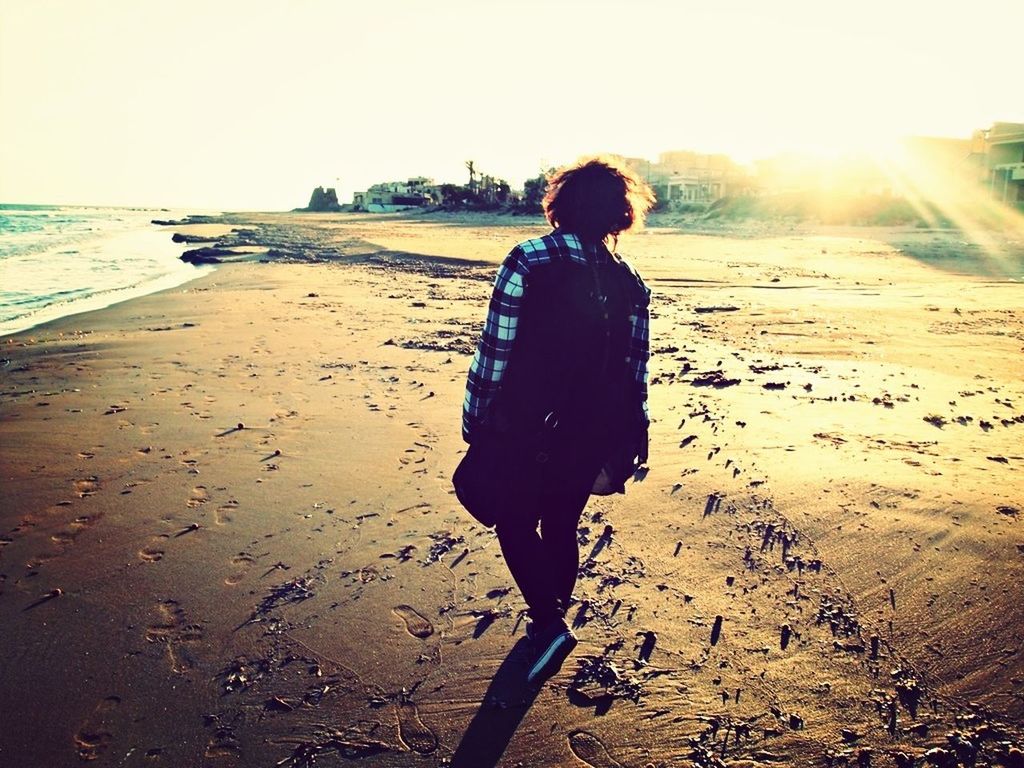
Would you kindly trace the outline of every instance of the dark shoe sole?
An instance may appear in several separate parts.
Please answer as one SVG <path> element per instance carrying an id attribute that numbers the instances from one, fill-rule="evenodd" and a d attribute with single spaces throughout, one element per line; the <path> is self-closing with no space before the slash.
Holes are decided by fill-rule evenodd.
<path id="1" fill-rule="evenodd" d="M 527 682 L 531 684 L 544 681 L 558 672 L 565 660 L 575 648 L 578 642 L 571 632 L 565 631 L 556 636 L 532 665 L 527 676 Z"/>

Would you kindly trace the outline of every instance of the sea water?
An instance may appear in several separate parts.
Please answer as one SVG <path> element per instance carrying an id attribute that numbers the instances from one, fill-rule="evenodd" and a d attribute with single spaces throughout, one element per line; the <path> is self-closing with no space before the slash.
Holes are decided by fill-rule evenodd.
<path id="1" fill-rule="evenodd" d="M 185 247 L 172 242 L 170 229 L 151 224 L 151 219 L 172 217 L 167 211 L 118 208 L 42 206 L 0 204 L 0 335 L 22 331 L 49 320 L 110 305 L 134 297 L 179 285 L 213 269 L 209 266 L 195 267 L 178 259 Z"/>

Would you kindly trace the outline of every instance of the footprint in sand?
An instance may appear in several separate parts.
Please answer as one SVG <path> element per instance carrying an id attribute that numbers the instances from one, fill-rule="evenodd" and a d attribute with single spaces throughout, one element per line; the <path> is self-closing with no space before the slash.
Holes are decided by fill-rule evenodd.
<path id="1" fill-rule="evenodd" d="M 433 634 L 434 630 L 433 626 L 429 620 L 410 606 L 402 604 L 393 608 L 393 612 L 404 620 L 406 628 L 410 635 L 420 638 L 426 638 Z"/>
<path id="2" fill-rule="evenodd" d="M 97 476 L 90 476 L 90 477 L 78 479 L 74 481 L 75 490 L 79 497 L 84 498 L 95 494 L 99 489 L 99 484 Z"/>
<path id="3" fill-rule="evenodd" d="M 162 559 L 165 555 L 165 551 L 161 543 L 169 538 L 167 534 L 162 534 L 149 537 L 151 543 L 139 550 L 138 557 L 144 562 L 156 562 Z"/>
<path id="4" fill-rule="evenodd" d="M 239 503 L 235 500 L 230 500 L 225 504 L 217 508 L 215 512 L 215 523 L 222 526 L 231 523 L 233 518 L 233 512 L 239 507 Z"/>
<path id="5" fill-rule="evenodd" d="M 164 551 L 155 547 L 145 547 L 138 552 L 139 558 L 145 562 L 156 562 L 162 559 L 164 555 Z"/>
<path id="6" fill-rule="evenodd" d="M 403 744 L 409 749 L 420 754 L 429 754 L 436 750 L 438 744 L 436 736 L 421 720 L 416 705 L 409 701 L 399 702 L 398 709 L 399 735 Z"/>
<path id="7" fill-rule="evenodd" d="M 121 495 L 127 495 L 133 492 L 133 489 L 139 486 L 144 482 L 150 482 L 148 481 L 131 481 L 125 483 L 120 491 Z"/>
<path id="8" fill-rule="evenodd" d="M 61 549 L 61 552 L 74 543 L 80 533 L 96 523 L 102 515 L 94 515 L 90 516 L 79 516 L 69 523 L 66 529 L 55 533 L 50 536 L 51 541 L 58 545 Z"/>
<path id="9" fill-rule="evenodd" d="M 75 518 L 69 525 L 72 531 L 76 534 L 93 525 L 98 521 L 100 515 L 83 515 Z"/>
<path id="10" fill-rule="evenodd" d="M 215 737 L 208 745 L 204 755 L 206 759 L 227 758 L 233 758 L 237 759 L 241 754 L 240 749 L 234 744 L 217 737 Z"/>
<path id="11" fill-rule="evenodd" d="M 610 756 L 604 744 L 595 736 L 585 731 L 574 731 L 568 735 L 569 748 L 577 758 L 592 768 L 623 768 L 621 764 Z"/>
<path id="12" fill-rule="evenodd" d="M 148 627 L 145 635 L 148 642 L 162 642 L 172 635 L 175 629 L 183 623 L 184 612 L 176 601 L 168 600 L 157 604 L 156 609 L 162 621 Z"/>
<path id="13" fill-rule="evenodd" d="M 241 582 L 249 568 L 254 564 L 255 558 L 246 552 L 242 552 L 231 559 L 230 563 L 237 569 L 236 572 L 230 575 L 224 579 L 224 583 L 229 586 L 234 586 Z"/>
<path id="14" fill-rule="evenodd" d="M 187 507 L 195 509 L 208 502 L 210 500 L 205 486 L 196 486 L 191 490 L 190 497 L 186 502 Z"/>
<path id="15" fill-rule="evenodd" d="M 237 745 L 237 739 L 231 725 L 221 719 L 223 715 L 207 715 L 207 726 L 213 728 L 214 732 L 208 743 L 205 753 L 206 759 L 220 758 L 239 759 L 241 752 Z"/>
<path id="16" fill-rule="evenodd" d="M 168 658 L 172 671 L 179 673 L 185 672 L 195 666 L 195 661 L 187 646 L 197 643 L 204 637 L 201 625 L 187 624 L 184 611 L 178 602 L 173 600 L 166 600 L 156 605 L 156 611 L 160 617 L 158 621 L 147 628 L 145 635 L 146 642 L 166 644 Z"/>
<path id="17" fill-rule="evenodd" d="M 35 519 L 31 516 L 25 516 L 15 528 L 11 529 L 10 533 L 13 535 L 18 535 L 36 526 Z M 71 504 L 71 502 L 58 502 L 57 506 L 66 506 Z"/>
<path id="18" fill-rule="evenodd" d="M 111 722 L 114 712 L 119 708 L 121 701 L 119 697 L 111 696 L 101 701 L 87 721 L 75 734 L 73 738 L 79 758 L 84 761 L 90 761 L 98 759 L 107 749 L 113 739 Z"/>
<path id="19" fill-rule="evenodd" d="M 32 572 L 54 559 L 59 553 L 48 553 L 46 554 L 39 554 L 25 562 L 25 568 Z"/>

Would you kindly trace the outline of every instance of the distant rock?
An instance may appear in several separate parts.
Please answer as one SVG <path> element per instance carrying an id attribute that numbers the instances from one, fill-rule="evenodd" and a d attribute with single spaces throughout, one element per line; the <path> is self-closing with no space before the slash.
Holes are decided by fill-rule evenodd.
<path id="1" fill-rule="evenodd" d="M 246 253 L 223 248 L 207 247 L 186 251 L 179 257 L 183 262 L 194 264 L 210 264 L 221 263 L 226 260 L 237 260 L 238 257 L 243 257 L 247 255 Z"/>
<path id="2" fill-rule="evenodd" d="M 174 220 L 152 219 L 151 223 L 155 225 L 164 226 L 173 226 L 212 223 L 216 223 L 219 218 L 218 216 L 191 214 L 182 219 Z"/>
<path id="3" fill-rule="evenodd" d="M 174 233 L 171 238 L 174 243 L 184 243 L 189 244 L 203 242 L 210 242 L 213 238 L 207 236 L 179 233 Z"/>
<path id="4" fill-rule="evenodd" d="M 318 186 L 313 191 L 308 206 L 304 210 L 312 212 L 336 212 L 341 210 L 341 206 L 338 200 L 335 188 L 325 188 Z"/>

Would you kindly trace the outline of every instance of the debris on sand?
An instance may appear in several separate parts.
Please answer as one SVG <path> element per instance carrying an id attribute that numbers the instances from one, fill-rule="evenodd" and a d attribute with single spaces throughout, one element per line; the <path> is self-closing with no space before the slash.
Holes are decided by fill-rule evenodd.
<path id="1" fill-rule="evenodd" d="M 786 650 L 793 634 L 791 626 L 787 623 L 781 626 L 780 631 L 780 646 L 782 650 Z"/>
<path id="2" fill-rule="evenodd" d="M 657 634 L 653 631 L 648 630 L 638 633 L 638 635 L 644 637 L 638 655 L 638 663 L 644 665 L 648 664 L 652 653 L 655 647 L 657 640 Z"/>
<path id="3" fill-rule="evenodd" d="M 911 716 L 916 718 L 919 705 L 924 693 L 918 682 L 911 673 L 900 668 L 895 668 L 891 674 L 895 681 L 895 690 L 900 703 L 910 712 Z"/>
<path id="4" fill-rule="evenodd" d="M 315 579 L 308 576 L 303 576 L 273 587 L 267 596 L 265 596 L 256 610 L 257 614 L 264 614 L 284 604 L 300 602 L 314 597 L 316 593 L 312 588 Z"/>
<path id="5" fill-rule="evenodd" d="M 828 625 L 835 640 L 834 646 L 839 650 L 862 652 L 866 649 L 860 639 L 861 630 L 858 618 L 851 607 L 823 596 L 820 601 L 816 621 L 818 625 Z M 848 638 L 854 638 L 856 642 L 838 642 Z"/>
<path id="6" fill-rule="evenodd" d="M 228 694 L 240 691 L 245 691 L 269 673 L 271 669 L 271 660 L 265 658 L 250 660 L 243 656 L 235 659 L 218 675 L 224 693 Z"/>
<path id="7" fill-rule="evenodd" d="M 24 610 L 29 610 L 49 601 L 64 595 L 63 589 L 56 588 L 46 593 L 36 600 L 28 605 Z"/>
<path id="8" fill-rule="evenodd" d="M 350 728 L 345 731 L 322 730 L 305 739 L 283 739 L 273 743 L 283 743 L 294 744 L 293 753 L 274 765 L 284 768 L 311 768 L 321 763 L 317 758 L 332 752 L 346 759 L 357 759 L 394 751 L 394 747 L 354 728 Z"/>
<path id="9" fill-rule="evenodd" d="M 606 654 L 599 656 L 587 656 L 580 659 L 572 681 L 569 686 L 571 690 L 580 695 L 589 703 L 597 703 L 603 700 L 619 699 L 630 700 L 638 703 L 643 692 L 641 682 L 619 668 L 610 657 Z"/>
<path id="10" fill-rule="evenodd" d="M 180 537 L 192 532 L 199 530 L 202 526 L 198 523 L 194 522 L 188 525 L 176 533 L 175 538 Z"/>
<path id="11" fill-rule="evenodd" d="M 700 306 L 694 307 L 694 312 L 700 314 L 722 312 L 731 312 L 738 311 L 740 307 L 729 305 L 724 305 L 720 306 Z"/>
<path id="12" fill-rule="evenodd" d="M 430 337 L 405 339 L 400 344 L 401 348 L 425 351 L 450 352 L 466 355 L 472 355 L 476 349 L 476 340 L 470 333 L 458 333 L 447 330 L 438 330 Z"/>
<path id="13" fill-rule="evenodd" d="M 723 617 L 718 614 L 715 618 L 710 638 L 710 642 L 712 646 L 716 645 L 720 639 L 723 622 Z"/>
<path id="14" fill-rule="evenodd" d="M 718 494 L 710 494 L 707 499 L 703 513 L 703 517 L 707 517 L 719 511 L 721 502 L 724 497 Z"/>
<path id="15" fill-rule="evenodd" d="M 276 712 L 289 712 L 294 710 L 294 706 L 290 704 L 277 695 L 268 699 L 264 703 L 264 710 Z"/>
<path id="16" fill-rule="evenodd" d="M 324 579 L 323 572 L 333 563 L 333 559 L 328 558 L 320 561 L 305 574 L 283 583 L 273 586 L 252 612 L 249 619 L 240 626 L 266 621 L 271 612 L 282 606 L 302 602 L 316 596 L 315 586 Z"/>
<path id="17" fill-rule="evenodd" d="M 454 536 L 451 531 L 439 531 L 429 535 L 433 542 L 429 550 L 428 555 L 427 564 L 438 562 L 458 545 L 465 543 L 464 536 Z"/>
<path id="18" fill-rule="evenodd" d="M 714 370 L 699 374 L 691 380 L 691 386 L 698 387 L 704 387 L 723 388 L 740 384 L 740 379 L 736 378 L 728 378 L 721 370 Z"/>

